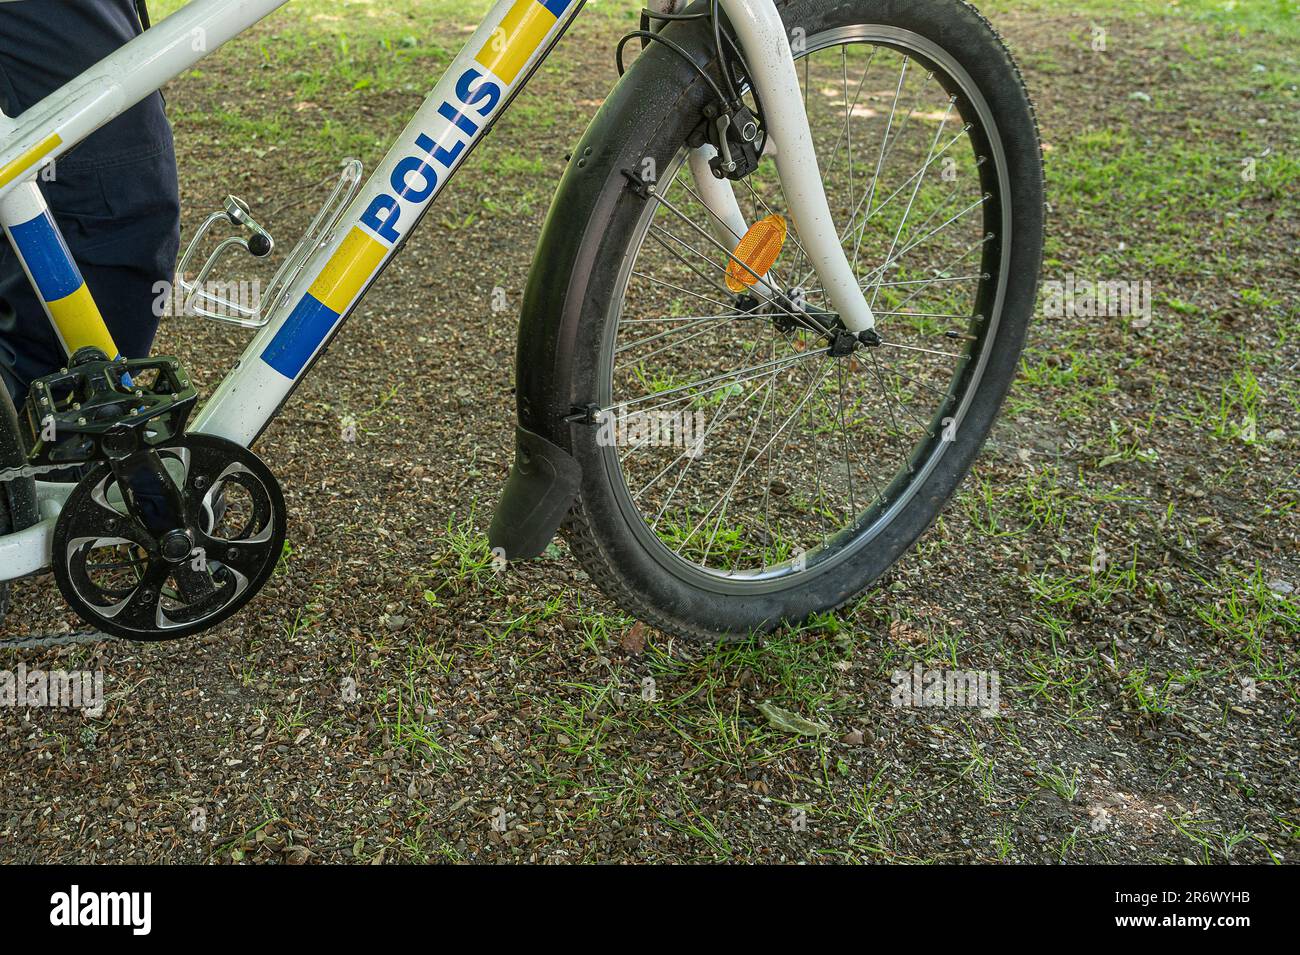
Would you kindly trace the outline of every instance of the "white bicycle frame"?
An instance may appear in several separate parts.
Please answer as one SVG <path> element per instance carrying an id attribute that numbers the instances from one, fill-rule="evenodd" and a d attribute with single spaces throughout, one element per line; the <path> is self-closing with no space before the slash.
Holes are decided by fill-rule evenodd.
<path id="1" fill-rule="evenodd" d="M 189 429 L 251 446 L 412 231 L 469 152 L 509 104 L 579 11 L 583 0 L 498 0 L 327 236 L 309 256 L 272 313 L 191 424 Z M 16 118 L 0 115 L 0 221 L 69 351 L 90 343 L 116 353 L 74 264 L 54 299 L 41 273 L 41 257 L 15 238 L 33 224 L 44 226 L 46 243 L 57 243 L 69 257 L 34 179 L 40 170 L 92 133 L 290 0 L 194 0 Z M 773 0 L 720 0 L 753 72 L 752 80 L 764 108 L 777 168 L 795 227 L 829 298 L 850 332 L 871 329 L 874 318 L 840 245 L 825 196 L 789 42 Z M 37 482 L 43 520 L 32 528 L 0 538 L 0 580 L 16 579 L 49 566 L 54 521 L 71 486 Z M 728 183 L 707 175 L 707 153 L 699 150 L 690 163 L 712 217 L 730 233 L 743 234 L 746 223 Z"/>

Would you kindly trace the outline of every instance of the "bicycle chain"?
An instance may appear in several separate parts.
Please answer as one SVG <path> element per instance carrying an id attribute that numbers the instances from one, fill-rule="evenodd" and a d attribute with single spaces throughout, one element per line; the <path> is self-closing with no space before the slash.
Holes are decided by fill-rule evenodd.
<path id="1" fill-rule="evenodd" d="M 115 640 L 116 638 L 98 631 L 89 630 L 55 635 L 15 637 L 0 637 L 0 650 L 19 650 L 53 648 L 77 644 L 86 644 L 109 640 Z"/>
<path id="2" fill-rule="evenodd" d="M 17 479 L 30 477 L 34 478 L 46 474 L 71 468 L 84 466 L 85 462 L 69 464 L 58 464 L 42 466 L 26 465 L 19 467 L 0 470 L 0 485 Z"/>

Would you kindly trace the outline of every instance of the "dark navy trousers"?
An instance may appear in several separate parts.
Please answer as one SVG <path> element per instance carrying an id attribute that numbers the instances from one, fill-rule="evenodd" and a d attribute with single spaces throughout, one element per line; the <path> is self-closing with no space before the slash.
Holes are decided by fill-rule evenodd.
<path id="1" fill-rule="evenodd" d="M 179 244 L 179 199 L 174 144 L 160 94 L 154 94 L 97 131 L 53 164 L 52 174 L 40 176 L 39 185 L 123 356 L 147 357 L 159 323 L 153 305 L 159 297 L 155 283 L 172 281 Z M 0 101 L 7 116 L 15 117 L 142 32 L 134 0 L 22 0 L 0 3 Z M 0 376 L 19 405 L 31 380 L 56 370 L 66 362 L 62 347 L 8 242 L 0 237 Z"/>

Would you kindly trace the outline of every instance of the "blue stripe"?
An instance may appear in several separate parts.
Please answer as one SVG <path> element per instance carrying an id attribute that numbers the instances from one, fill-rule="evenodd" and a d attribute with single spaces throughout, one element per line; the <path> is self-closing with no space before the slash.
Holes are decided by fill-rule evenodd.
<path id="1" fill-rule="evenodd" d="M 48 211 L 25 223 L 11 227 L 10 231 L 19 252 L 31 273 L 41 295 L 45 302 L 58 301 L 77 291 L 83 285 L 83 279 L 61 234 Z"/>
<path id="2" fill-rule="evenodd" d="M 262 360 L 287 378 L 294 379 L 298 376 L 341 317 L 311 295 L 307 293 L 264 350 L 261 356 Z"/>
<path id="3" fill-rule="evenodd" d="M 573 0 L 536 0 L 540 3 L 558 19 L 562 17 L 563 13 L 568 9 Z"/>

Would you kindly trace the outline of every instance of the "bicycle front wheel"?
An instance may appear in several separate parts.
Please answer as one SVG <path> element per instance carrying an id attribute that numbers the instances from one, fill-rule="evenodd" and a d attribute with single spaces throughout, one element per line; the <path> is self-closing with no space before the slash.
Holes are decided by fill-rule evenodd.
<path id="1" fill-rule="evenodd" d="M 704 639 L 744 635 L 842 606 L 883 574 L 933 521 L 972 464 L 1014 376 L 1035 299 L 1044 225 L 1041 160 L 1035 118 L 1018 70 L 990 25 L 971 6 L 952 0 L 914 0 L 904 5 L 793 0 L 784 4 L 820 166 L 841 242 L 877 317 L 878 343 L 842 353 L 819 328 L 835 321 L 792 222 L 780 254 L 763 279 L 819 321 L 804 321 L 733 274 L 685 161 L 699 112 L 634 116 L 615 151 L 649 157 L 660 171 L 655 192 L 639 195 L 623 170 L 612 170 L 594 207 L 612 210 L 581 244 L 568 295 L 582 303 L 568 397 L 571 407 L 599 409 L 600 424 L 573 427 L 570 449 L 584 469 L 580 497 L 565 526 L 572 547 L 589 574 L 625 608 L 669 632 Z M 789 222 L 787 205 L 771 159 L 734 187 L 748 221 Z"/>

